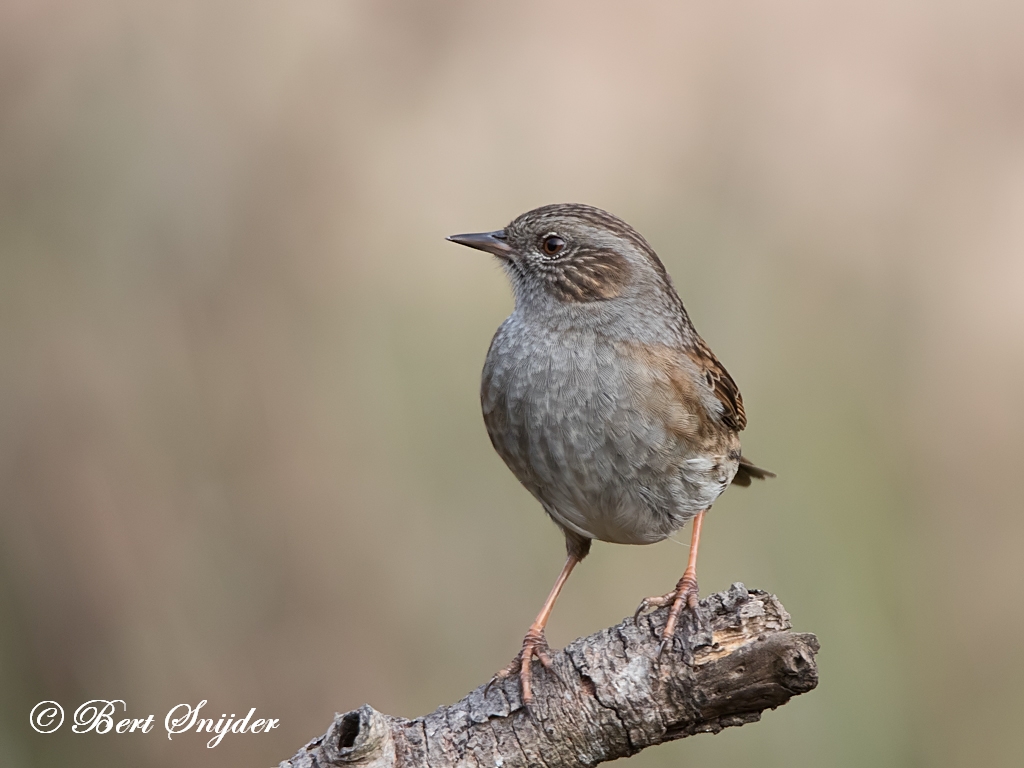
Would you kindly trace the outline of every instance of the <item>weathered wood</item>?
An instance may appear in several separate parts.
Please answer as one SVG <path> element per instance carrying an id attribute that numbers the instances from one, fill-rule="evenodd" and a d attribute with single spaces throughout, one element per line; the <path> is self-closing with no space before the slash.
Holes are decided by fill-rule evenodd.
<path id="1" fill-rule="evenodd" d="M 657 660 L 658 631 L 664 624 L 668 609 L 657 610 L 635 624 L 631 618 L 591 636 L 577 640 L 552 657 L 557 677 L 536 666 L 534 700 L 529 712 L 521 706 L 516 679 L 492 686 L 485 699 L 482 685 L 459 702 L 412 720 L 383 715 L 368 705 L 336 717 L 325 735 L 311 741 L 280 768 L 325 768 L 329 766 L 362 766 L 368 768 L 482 768 L 490 766 L 564 768 L 593 765 L 631 755 L 654 744 L 758 721 L 763 710 L 785 704 L 792 696 L 812 690 L 818 682 L 815 658 L 819 645 L 814 635 L 790 633 L 790 617 L 775 596 L 737 583 L 729 589 L 700 601 L 700 626 L 689 611 L 677 631 L 678 644 Z"/>

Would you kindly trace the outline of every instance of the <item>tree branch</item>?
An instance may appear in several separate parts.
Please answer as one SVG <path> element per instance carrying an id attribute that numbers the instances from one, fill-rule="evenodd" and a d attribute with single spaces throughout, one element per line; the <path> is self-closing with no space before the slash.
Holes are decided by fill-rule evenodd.
<path id="1" fill-rule="evenodd" d="M 815 657 L 819 647 L 815 635 L 790 633 L 790 617 L 774 595 L 735 584 L 727 591 L 714 594 L 701 601 L 699 622 L 687 611 L 677 630 L 677 645 L 656 660 L 660 628 L 664 626 L 668 609 L 657 610 L 634 624 L 632 619 L 572 643 L 552 658 L 558 679 L 537 665 L 534 701 L 529 712 L 522 707 L 515 678 L 493 685 L 485 699 L 482 686 L 458 702 L 412 720 L 383 715 L 367 705 L 336 717 L 325 735 L 310 742 L 279 768 L 315 768 L 359 766 L 370 768 L 480 768 L 487 766 L 564 768 L 592 765 L 624 757 L 658 743 L 757 721 L 763 710 L 785 704 L 792 696 L 812 690 L 817 684 Z"/>

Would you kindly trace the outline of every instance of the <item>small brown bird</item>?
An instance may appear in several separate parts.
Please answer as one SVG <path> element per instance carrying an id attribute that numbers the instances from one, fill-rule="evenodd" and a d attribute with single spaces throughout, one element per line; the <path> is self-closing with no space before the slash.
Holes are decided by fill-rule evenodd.
<path id="1" fill-rule="evenodd" d="M 500 231 L 449 236 L 450 241 L 491 253 L 500 260 L 513 285 L 516 307 L 494 335 L 483 370 L 481 397 L 485 425 L 495 450 L 565 534 L 568 557 L 561 573 L 525 638 L 520 655 L 494 678 L 498 680 L 518 672 L 525 704 L 532 700 L 532 657 L 551 668 L 544 628 L 561 589 L 575 565 L 588 554 L 593 539 L 622 544 L 648 544 L 664 540 L 693 518 L 689 562 L 673 592 L 644 600 L 636 612 L 671 604 L 660 649 L 670 645 L 682 608 L 697 606 L 696 562 L 703 515 L 730 483 L 747 486 L 752 479 L 775 476 L 742 457 L 738 435 L 747 421 L 738 387 L 694 328 L 659 257 L 641 235 L 623 221 L 603 210 L 575 203 L 543 206 L 521 215 Z"/>

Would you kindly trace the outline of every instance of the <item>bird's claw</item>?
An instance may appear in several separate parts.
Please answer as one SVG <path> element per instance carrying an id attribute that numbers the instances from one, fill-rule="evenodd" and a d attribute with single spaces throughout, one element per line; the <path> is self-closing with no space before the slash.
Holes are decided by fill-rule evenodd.
<path id="1" fill-rule="evenodd" d="M 650 610 L 655 610 L 665 606 L 671 604 L 675 597 L 676 593 L 674 591 L 661 596 L 657 596 L 647 597 L 642 600 L 635 612 L 633 618 L 634 624 L 638 624 L 640 616 Z"/>
<path id="2" fill-rule="evenodd" d="M 658 645 L 657 651 L 654 658 L 659 662 L 664 652 L 672 645 L 675 638 L 674 634 L 672 637 L 664 637 Z"/>
<path id="3" fill-rule="evenodd" d="M 699 592 L 695 574 L 688 570 L 678 582 L 675 590 L 662 596 L 658 596 L 646 598 L 641 602 L 634 615 L 634 623 L 638 622 L 640 615 L 645 611 L 671 605 L 668 617 L 661 634 L 661 638 L 656 655 L 656 659 L 660 659 L 663 653 L 672 645 L 678 620 L 684 608 L 689 608 L 699 620 L 698 606 L 699 598 Z"/>
<path id="4" fill-rule="evenodd" d="M 520 681 L 522 702 L 528 711 L 533 698 L 532 685 L 532 661 L 535 656 L 544 668 L 553 674 L 560 682 L 565 684 L 553 663 L 550 654 L 550 649 L 542 630 L 531 628 L 524 638 L 522 649 L 508 666 L 497 672 L 486 685 L 483 692 L 485 698 L 491 687 L 496 683 L 500 682 L 517 673 Z"/>

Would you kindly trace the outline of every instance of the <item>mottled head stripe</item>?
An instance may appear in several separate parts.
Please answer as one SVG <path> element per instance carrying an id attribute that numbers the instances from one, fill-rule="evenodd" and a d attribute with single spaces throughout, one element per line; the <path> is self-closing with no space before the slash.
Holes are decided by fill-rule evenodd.
<path id="1" fill-rule="evenodd" d="M 539 207 L 519 216 L 508 225 L 507 229 L 515 231 L 528 223 L 542 228 L 545 221 L 555 222 L 568 216 L 593 224 L 598 227 L 612 232 L 631 242 L 640 252 L 646 255 L 661 275 L 667 279 L 667 271 L 654 250 L 641 234 L 624 221 L 610 213 L 594 206 L 574 203 L 570 204 L 553 204 Z"/>

